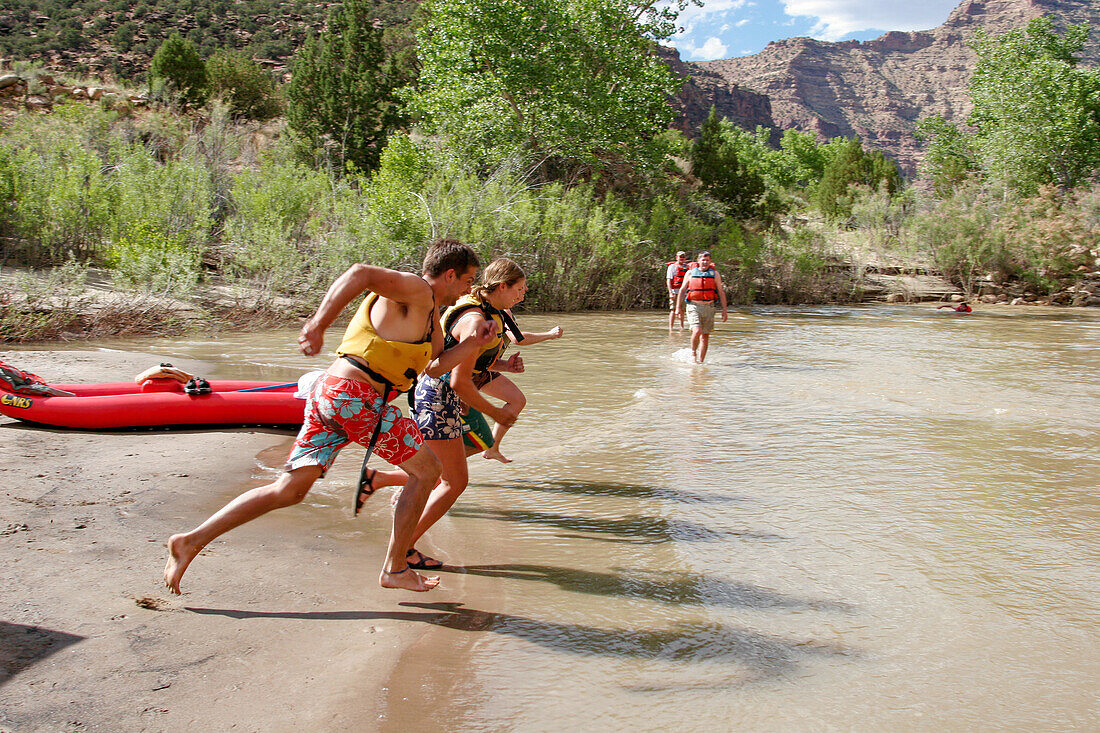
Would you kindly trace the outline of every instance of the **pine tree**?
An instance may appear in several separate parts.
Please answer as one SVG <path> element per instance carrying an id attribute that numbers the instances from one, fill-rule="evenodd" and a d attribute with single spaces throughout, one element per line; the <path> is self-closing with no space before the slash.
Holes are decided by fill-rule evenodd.
<path id="1" fill-rule="evenodd" d="M 713 105 L 707 119 L 700 129 L 700 136 L 692 148 L 692 168 L 694 175 L 700 179 L 705 190 L 724 205 L 727 215 L 737 218 L 751 218 L 761 213 L 761 199 L 766 190 L 762 177 L 742 164 L 735 144 L 724 128 L 722 121 Z"/>
<path id="2" fill-rule="evenodd" d="M 373 25 L 368 4 L 360 0 L 346 0 L 331 12 L 325 29 L 319 36 L 311 37 L 295 55 L 292 64 L 292 79 L 286 90 L 288 119 L 290 126 L 301 134 L 316 148 L 334 154 L 340 170 L 350 165 L 364 172 L 376 169 L 387 137 L 404 119 L 393 90 L 401 83 L 392 65 L 387 63 L 382 44 L 382 31 Z"/>
<path id="3" fill-rule="evenodd" d="M 207 60 L 207 70 L 211 95 L 222 97 L 228 105 L 233 116 L 257 120 L 267 120 L 279 115 L 282 109 L 278 98 L 274 79 L 254 61 L 239 51 L 231 50 L 220 50 Z"/>
<path id="4" fill-rule="evenodd" d="M 713 185 L 721 176 L 722 162 L 720 158 L 723 135 L 721 120 L 716 111 L 716 107 L 712 106 L 707 118 L 700 129 L 700 134 L 691 149 L 691 156 L 692 172 L 707 188 Z"/>
<path id="5" fill-rule="evenodd" d="M 184 38 L 177 32 L 173 32 L 160 46 L 153 57 L 150 68 L 150 81 L 163 80 L 170 92 L 178 96 L 179 100 L 186 106 L 200 106 L 205 102 L 207 95 L 207 77 L 205 65 L 194 44 Z"/>

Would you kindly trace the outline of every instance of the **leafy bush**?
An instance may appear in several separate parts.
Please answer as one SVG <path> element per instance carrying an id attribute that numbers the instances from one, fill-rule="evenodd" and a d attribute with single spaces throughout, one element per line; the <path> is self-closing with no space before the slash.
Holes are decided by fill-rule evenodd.
<path id="1" fill-rule="evenodd" d="M 199 269 L 199 258 L 195 249 L 187 246 L 182 236 L 166 234 L 150 222 L 136 222 L 129 225 L 126 230 L 111 246 L 108 257 L 108 263 L 115 271 L 116 275 L 126 282 L 141 285 L 159 293 L 185 295 L 191 292 L 198 281 Z"/>
<path id="2" fill-rule="evenodd" d="M 1011 255 L 1006 248 L 1002 230 L 997 226 L 1002 204 L 978 186 L 971 184 L 958 187 L 952 196 L 930 210 L 922 212 L 914 218 L 912 232 L 929 247 L 935 264 L 945 278 L 963 288 L 969 295 L 975 281 L 981 277 L 988 277 L 998 283 L 1006 281 L 1014 271 Z"/>
<path id="3" fill-rule="evenodd" d="M 228 105 L 232 116 L 264 121 L 282 114 L 282 105 L 277 93 L 274 79 L 256 63 L 242 53 L 230 50 L 222 50 L 214 54 L 206 63 L 209 87 L 212 96 L 222 98 Z"/>
<path id="4" fill-rule="evenodd" d="M 77 105 L 63 105 L 42 122 L 30 117 L 19 117 L 0 141 L 0 149 L 5 149 L 11 173 L 13 210 L 12 227 L 21 239 L 18 257 L 29 264 L 55 264 L 73 257 L 87 259 L 96 257 L 103 238 L 102 233 L 111 226 L 114 192 L 104 168 L 104 162 L 95 146 L 87 145 L 87 132 L 101 124 L 109 124 L 112 114 Z"/>
<path id="5" fill-rule="evenodd" d="M 185 39 L 175 30 L 160 46 L 154 55 L 149 69 L 150 79 L 163 81 L 168 91 L 177 97 L 184 106 L 202 106 L 208 95 L 206 67 L 195 46 L 192 42 Z"/>
<path id="6" fill-rule="evenodd" d="M 225 222 L 225 237 L 232 246 L 230 271 L 237 276 L 257 279 L 272 293 L 302 291 L 302 284 L 315 264 L 313 244 L 321 240 L 320 233 L 325 229 L 320 218 L 331 200 L 330 181 L 326 175 L 285 157 L 267 156 L 256 170 L 245 170 L 235 177 L 231 193 L 232 213 Z"/>

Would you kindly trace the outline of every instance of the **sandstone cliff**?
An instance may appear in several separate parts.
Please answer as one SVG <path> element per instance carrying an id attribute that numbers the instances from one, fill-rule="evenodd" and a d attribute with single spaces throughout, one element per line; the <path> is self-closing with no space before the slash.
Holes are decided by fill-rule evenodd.
<path id="1" fill-rule="evenodd" d="M 913 134 L 915 123 L 922 117 L 938 112 L 951 120 L 964 121 L 970 109 L 967 87 L 976 59 L 967 42 L 979 26 L 994 35 L 1023 25 L 1039 15 L 1054 14 L 1058 26 L 1089 21 L 1093 31 L 1082 62 L 1094 65 L 1100 62 L 1100 3 L 1096 0 L 964 0 L 940 28 L 917 32 L 890 32 L 875 40 L 829 43 L 800 37 L 771 43 L 762 53 L 746 57 L 686 64 L 700 80 L 717 73 L 725 83 L 720 87 L 750 90 L 766 95 L 770 101 L 770 110 L 775 126 L 816 132 L 821 138 L 859 135 L 867 145 L 897 159 L 907 173 L 914 173 L 923 153 Z M 684 125 L 688 129 L 697 129 L 703 118 L 693 118 L 689 107 Z M 693 102 L 692 107 L 706 107 L 703 117 L 710 106 L 705 100 Z"/>
<path id="2" fill-rule="evenodd" d="M 679 113 L 672 126 L 690 136 L 697 135 L 700 126 L 709 114 L 711 106 L 715 107 L 718 113 L 740 127 L 752 130 L 759 125 L 772 129 L 776 134 L 780 133 L 772 116 L 771 100 L 764 94 L 747 89 L 729 81 L 718 72 L 682 61 L 677 51 L 666 47 L 660 47 L 660 53 L 675 73 L 685 81 L 682 89 L 671 101 L 673 106 Z"/>

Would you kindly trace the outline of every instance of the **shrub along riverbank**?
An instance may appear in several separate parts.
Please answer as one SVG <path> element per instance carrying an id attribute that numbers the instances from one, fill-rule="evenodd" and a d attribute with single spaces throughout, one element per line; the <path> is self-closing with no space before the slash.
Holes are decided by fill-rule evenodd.
<path id="1" fill-rule="evenodd" d="M 517 164 L 501 163 L 492 170 L 472 170 L 441 146 L 401 134 L 392 136 L 374 173 L 335 172 L 303 163 L 297 142 L 279 123 L 234 122 L 220 105 L 187 115 L 107 103 L 76 102 L 56 105 L 50 114 L 19 112 L 0 133 L 0 268 L 26 266 L 54 273 L 44 279 L 6 278 L 0 284 L 0 338 L 6 341 L 53 338 L 61 335 L 172 331 L 185 322 L 297 319 L 316 305 L 330 281 L 354 261 L 416 271 L 425 244 L 440 235 L 473 243 L 485 259 L 503 255 L 516 259 L 529 273 L 528 309 L 562 311 L 664 307 L 663 267 L 676 250 L 710 250 L 721 267 L 731 303 L 819 303 L 928 297 L 910 282 L 884 277 L 941 273 L 963 296 L 1075 305 L 1099 305 L 1095 277 L 1100 229 L 1100 188 L 1083 188 L 1069 196 L 1046 190 L 1031 198 L 1007 202 L 979 189 L 961 188 L 944 200 L 924 199 L 914 187 L 895 193 L 853 185 L 846 190 L 847 218 L 825 219 L 809 206 L 809 189 L 786 188 L 771 214 L 746 222 L 725 215 L 673 158 L 664 177 L 644 190 L 596 183 L 537 183 Z M 107 275 L 109 289 L 126 294 L 113 310 L 85 308 L 88 267 Z"/>

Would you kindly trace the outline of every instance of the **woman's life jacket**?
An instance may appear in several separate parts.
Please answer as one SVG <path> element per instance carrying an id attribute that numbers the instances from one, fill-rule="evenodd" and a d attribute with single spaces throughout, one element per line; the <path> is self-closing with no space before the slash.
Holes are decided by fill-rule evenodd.
<path id="1" fill-rule="evenodd" d="M 496 323 L 496 338 L 482 346 L 476 359 L 473 371 L 475 375 L 489 371 L 503 353 L 506 347 L 504 332 L 505 326 L 511 331 L 517 342 L 522 341 L 523 338 L 518 326 L 508 313 L 498 309 L 472 295 L 465 295 L 445 312 L 442 321 L 444 333 L 444 350 L 448 349 L 457 344 L 457 340 L 451 333 L 452 328 L 462 316 L 474 309 L 480 310 L 486 317 Z"/>
<path id="2" fill-rule="evenodd" d="M 716 301 L 719 296 L 715 278 L 717 272 L 712 268 L 704 270 L 694 266 L 687 274 L 688 282 L 688 288 L 686 294 L 686 301 Z"/>
<path id="3" fill-rule="evenodd" d="M 363 301 L 349 324 L 337 352 L 341 356 L 352 356 L 366 364 L 365 372 L 379 382 L 387 383 L 399 391 L 408 391 L 415 381 L 418 374 L 426 368 L 432 357 L 431 330 L 423 341 L 412 343 L 387 340 L 378 335 L 370 319 L 371 308 L 379 297 L 377 293 L 370 293 Z"/>

